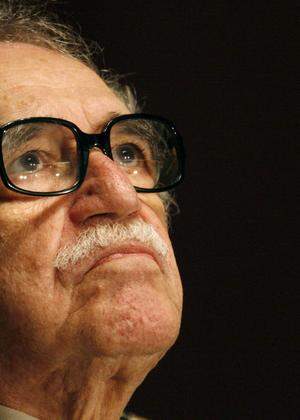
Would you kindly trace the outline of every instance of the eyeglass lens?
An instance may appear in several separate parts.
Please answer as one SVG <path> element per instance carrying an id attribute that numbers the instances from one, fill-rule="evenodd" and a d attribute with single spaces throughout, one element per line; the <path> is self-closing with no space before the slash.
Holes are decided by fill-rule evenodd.
<path id="1" fill-rule="evenodd" d="M 41 122 L 18 124 L 6 130 L 2 142 L 2 152 L 5 170 L 10 181 L 13 185 L 24 190 L 34 192 L 57 192 L 71 188 L 78 182 L 80 175 L 80 156 L 74 132 L 69 128 L 59 124 Z M 179 168 L 176 149 L 173 145 L 173 139 L 175 135 L 169 126 L 160 120 L 140 119 L 127 119 L 118 121 L 111 126 L 109 136 L 114 162 L 122 168 L 134 186 L 146 189 L 162 188 L 171 185 L 178 180 Z"/>
<path id="2" fill-rule="evenodd" d="M 70 188 L 77 182 L 79 169 L 77 148 L 75 136 L 71 129 L 61 125 L 41 122 L 41 123 L 22 124 L 12 127 L 5 132 L 2 143 L 2 152 L 5 169 L 10 182 L 17 187 L 27 191 L 38 192 L 55 192 Z"/>
<path id="3" fill-rule="evenodd" d="M 172 129 L 164 123 L 158 120 L 131 119 L 119 121 L 111 127 L 110 138 L 113 158 L 116 163 L 121 166 L 128 176 L 134 186 L 147 189 L 161 188 L 172 184 L 178 176 L 178 169 L 177 153 L 175 147 L 169 147 L 173 142 L 170 141 L 174 136 Z"/>

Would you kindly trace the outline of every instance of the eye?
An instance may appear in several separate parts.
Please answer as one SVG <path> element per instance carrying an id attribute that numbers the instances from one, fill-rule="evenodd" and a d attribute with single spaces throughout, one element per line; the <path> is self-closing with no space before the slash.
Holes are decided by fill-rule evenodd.
<path id="1" fill-rule="evenodd" d="M 10 166 L 10 172 L 17 173 L 23 172 L 27 172 L 32 173 L 38 170 L 42 164 L 41 163 L 39 158 L 37 152 L 31 151 L 23 155 L 12 163 Z"/>
<path id="2" fill-rule="evenodd" d="M 135 145 L 131 144 L 124 144 L 119 146 L 114 149 L 114 160 L 119 162 L 119 164 L 124 165 L 133 165 L 138 163 L 138 161 L 143 159 L 143 155 L 141 150 L 140 149 L 140 148 Z"/>

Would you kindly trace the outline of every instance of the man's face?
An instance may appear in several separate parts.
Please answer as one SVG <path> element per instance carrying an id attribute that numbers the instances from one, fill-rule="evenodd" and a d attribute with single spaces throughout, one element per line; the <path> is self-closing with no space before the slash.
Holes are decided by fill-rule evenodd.
<path id="1" fill-rule="evenodd" d="M 173 343 L 178 333 L 181 315 L 182 295 L 180 279 L 167 230 L 164 207 L 158 194 L 137 194 L 124 172 L 97 148 L 90 152 L 88 172 L 82 186 L 74 193 L 57 197 L 31 197 L 8 191 L 0 181 L 0 308 L 2 314 L 0 339 L 9 347 L 13 346 L 37 355 L 44 354 L 55 354 L 58 358 L 76 352 L 88 352 L 97 355 L 141 354 L 162 353 Z M 75 60 L 41 48 L 24 44 L 0 45 L 1 66 L 0 71 L 0 124 L 22 118 L 36 116 L 48 116 L 62 118 L 73 122 L 82 130 L 88 133 L 100 132 L 105 122 L 111 118 L 112 113 L 125 114 L 130 113 L 126 107 L 92 70 Z M 157 255 L 153 257 L 144 250 L 126 243 L 105 260 L 95 251 L 90 259 L 82 259 L 74 266 L 61 273 L 56 269 L 54 263 L 58 252 L 65 246 L 72 246 L 83 231 L 89 227 L 108 223 L 125 223 L 140 220 L 152 225 L 168 247 L 167 257 L 162 258 Z"/>

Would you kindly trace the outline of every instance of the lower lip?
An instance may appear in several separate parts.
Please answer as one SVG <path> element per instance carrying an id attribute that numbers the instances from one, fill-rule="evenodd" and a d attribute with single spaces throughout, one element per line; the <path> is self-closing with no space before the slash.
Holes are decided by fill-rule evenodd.
<path id="1" fill-rule="evenodd" d="M 101 259 L 94 265 L 94 268 L 98 266 L 102 265 L 113 260 L 114 260 L 126 257 L 145 257 L 152 260 L 152 261 L 156 261 L 155 260 L 152 255 L 151 255 L 147 253 L 115 253 Z"/>

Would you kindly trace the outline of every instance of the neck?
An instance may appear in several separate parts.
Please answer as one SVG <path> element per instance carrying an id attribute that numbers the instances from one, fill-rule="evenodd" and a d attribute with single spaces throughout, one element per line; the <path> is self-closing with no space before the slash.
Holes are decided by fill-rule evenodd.
<path id="1" fill-rule="evenodd" d="M 115 358 L 103 357 L 86 358 L 70 357 L 62 363 L 54 367 L 23 361 L 9 360 L 1 358 L 0 367 L 0 403 L 9 407 L 23 412 L 39 419 L 101 419 L 114 420 L 119 419 L 132 394 L 144 378 L 147 373 L 158 362 L 150 356 L 128 358 L 123 356 L 119 356 Z"/>

